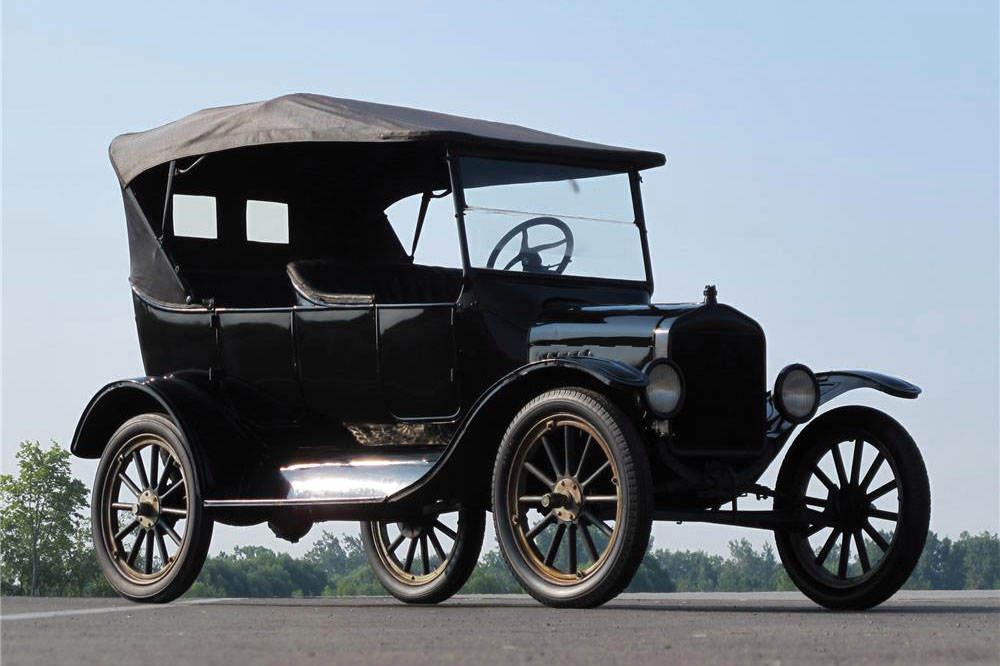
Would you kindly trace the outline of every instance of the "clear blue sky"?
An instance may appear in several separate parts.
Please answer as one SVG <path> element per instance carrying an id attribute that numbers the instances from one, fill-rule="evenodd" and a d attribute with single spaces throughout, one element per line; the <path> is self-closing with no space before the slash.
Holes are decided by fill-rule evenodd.
<path id="1" fill-rule="evenodd" d="M 142 374 L 127 282 L 128 258 L 120 195 L 105 152 L 115 134 L 159 125 L 201 108 L 309 91 L 508 121 L 592 140 L 663 151 L 669 165 L 645 175 L 645 196 L 659 302 L 695 300 L 706 282 L 719 284 L 720 298 L 758 319 L 768 333 L 770 375 L 792 360 L 820 369 L 861 367 L 897 374 L 924 387 L 924 396 L 909 403 L 859 391 L 833 403 L 861 402 L 886 409 L 909 428 L 925 454 L 934 493 L 933 529 L 949 534 L 998 528 L 998 21 L 996 2 L 688 3 L 503 3 L 501 12 L 476 3 L 140 3 L 45 3 L 11 0 L 3 3 L 3 384 L 2 463 L 10 470 L 17 441 L 27 438 L 67 442 L 90 394 L 110 379 Z M 657 545 L 722 551 L 737 528 L 657 526 Z M 219 530 L 213 550 L 251 541 L 283 548 L 264 528 Z M 95 464 L 76 462 L 75 471 L 90 483 Z"/>

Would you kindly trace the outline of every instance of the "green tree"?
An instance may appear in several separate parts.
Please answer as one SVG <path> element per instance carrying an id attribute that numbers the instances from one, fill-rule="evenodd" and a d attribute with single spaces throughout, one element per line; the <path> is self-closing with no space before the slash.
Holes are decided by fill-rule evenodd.
<path id="1" fill-rule="evenodd" d="M 503 557 L 497 549 L 493 549 L 482 555 L 470 578 L 460 592 L 467 594 L 502 594 L 519 593 L 523 591 L 511 573 Z"/>
<path id="2" fill-rule="evenodd" d="M 1000 589 L 1000 542 L 997 535 L 986 532 L 974 536 L 962 531 L 958 540 L 953 543 L 950 556 L 951 568 L 962 573 L 961 584 L 955 586 L 963 589 Z"/>
<path id="3" fill-rule="evenodd" d="M 336 579 L 335 584 L 330 586 L 330 591 L 337 596 L 381 596 L 386 594 L 385 590 L 377 580 L 367 565 L 362 565 L 347 574 Z"/>
<path id="4" fill-rule="evenodd" d="M 934 531 L 929 531 L 922 554 L 914 571 L 904 586 L 904 589 L 919 589 L 923 590 L 940 589 L 959 589 L 962 585 L 962 579 L 961 572 L 952 570 L 950 559 L 951 559 L 952 541 L 946 537 L 942 539 Z"/>
<path id="5" fill-rule="evenodd" d="M 625 592 L 676 592 L 676 586 L 662 559 L 653 550 L 654 538 L 650 537 L 645 555 L 636 573 L 627 587 Z"/>
<path id="6" fill-rule="evenodd" d="M 661 568 L 669 573 L 678 592 L 706 591 L 714 591 L 718 589 L 718 580 L 723 558 L 717 555 L 709 555 L 703 551 L 681 551 L 657 550 L 653 555 L 660 563 Z"/>
<path id="7" fill-rule="evenodd" d="M 306 554 L 305 559 L 318 567 L 331 577 L 346 575 L 366 563 L 363 547 L 360 537 L 352 535 L 346 535 L 336 536 L 324 530 L 320 537 Z"/>
<path id="8" fill-rule="evenodd" d="M 36 441 L 20 442 L 16 456 L 18 463 L 18 475 L 0 475 L 0 537 L 3 543 L 3 557 L 0 566 L 0 585 L 4 594 L 31 595 L 101 594 L 108 591 L 99 581 L 99 573 L 83 511 L 88 507 L 87 487 L 70 473 L 69 453 L 54 443 L 46 449 Z"/>
<path id="9" fill-rule="evenodd" d="M 276 553 L 267 548 L 258 546 L 244 546 L 235 548 L 232 554 L 224 553 L 207 560 L 195 584 L 189 592 L 189 596 L 267 597 L 319 596 L 327 585 L 328 579 L 325 573 L 319 566 L 305 559 L 296 559 L 285 553 Z"/>
<path id="10" fill-rule="evenodd" d="M 757 552 L 750 541 L 744 538 L 738 541 L 729 541 L 730 557 L 722 564 L 718 579 L 719 591 L 767 591 L 776 589 L 776 579 L 780 566 L 770 544 L 765 544 L 761 552 Z"/>

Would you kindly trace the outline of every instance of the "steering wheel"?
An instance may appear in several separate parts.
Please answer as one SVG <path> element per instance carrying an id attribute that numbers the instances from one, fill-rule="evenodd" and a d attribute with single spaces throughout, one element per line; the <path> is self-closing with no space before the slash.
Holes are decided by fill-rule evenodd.
<path id="1" fill-rule="evenodd" d="M 496 268 L 496 262 L 501 252 L 516 236 L 521 235 L 519 252 L 501 270 L 508 270 L 519 262 L 525 272 L 562 274 L 569 265 L 574 247 L 574 240 L 572 232 L 568 225 L 558 218 L 542 216 L 530 219 L 519 224 L 510 230 L 497 242 L 487 261 L 487 268 Z M 542 226 L 554 227 L 562 233 L 563 238 L 557 241 L 530 246 L 528 242 L 528 229 Z M 562 260 L 554 264 L 543 264 L 540 252 L 564 245 Z"/>

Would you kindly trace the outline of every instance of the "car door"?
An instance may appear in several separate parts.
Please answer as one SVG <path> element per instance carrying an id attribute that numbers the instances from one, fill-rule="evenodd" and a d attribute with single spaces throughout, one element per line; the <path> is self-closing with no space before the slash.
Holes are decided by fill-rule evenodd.
<path id="1" fill-rule="evenodd" d="M 295 337 L 302 389 L 305 402 L 310 409 L 334 419 L 356 422 L 380 422 L 388 419 L 378 374 L 377 336 L 375 321 L 375 306 L 371 304 L 295 308 Z"/>
<path id="2" fill-rule="evenodd" d="M 218 349 L 220 374 L 228 396 L 244 417 L 255 423 L 285 422 L 297 419 L 301 410 L 301 394 L 294 361 L 291 308 L 267 309 L 218 309 L 215 314 L 215 325 L 219 327 Z"/>
<path id="3" fill-rule="evenodd" d="M 455 369 L 454 303 L 431 304 L 377 305 L 380 371 L 384 396 L 390 413 L 397 419 L 444 419 L 454 417 L 459 410 L 459 394 Z"/>

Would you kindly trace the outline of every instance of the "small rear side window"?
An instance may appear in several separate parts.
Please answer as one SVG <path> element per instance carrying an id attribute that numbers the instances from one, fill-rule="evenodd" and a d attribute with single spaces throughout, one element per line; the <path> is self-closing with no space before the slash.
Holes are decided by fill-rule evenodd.
<path id="1" fill-rule="evenodd" d="M 246 237 L 248 241 L 267 243 L 274 243 L 287 244 L 289 240 L 288 207 L 287 203 L 253 200 L 246 200 Z"/>
<path id="2" fill-rule="evenodd" d="M 180 237 L 186 237 L 212 239 L 218 239 L 216 208 L 216 198 L 209 196 L 201 196 L 174 194 L 172 198 L 173 222 L 173 235 Z"/>

